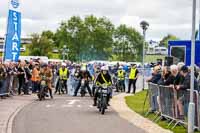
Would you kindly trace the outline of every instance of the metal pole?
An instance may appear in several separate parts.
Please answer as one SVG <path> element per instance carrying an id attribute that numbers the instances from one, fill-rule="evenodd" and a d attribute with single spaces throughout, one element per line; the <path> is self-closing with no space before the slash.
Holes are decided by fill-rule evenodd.
<path id="1" fill-rule="evenodd" d="M 8 5 L 8 9 L 6 23 L 6 28 L 4 36 L 3 45 L 2 59 L 2 63 L 4 63 L 5 59 L 5 55 L 6 43 L 7 36 L 8 32 L 7 34 L 8 23 L 8 20 L 10 7 L 11 1 L 9 0 Z"/>
<path id="2" fill-rule="evenodd" d="M 62 55 L 63 53 L 63 61 L 65 61 L 65 51 L 64 49 Z"/>
<path id="3" fill-rule="evenodd" d="M 143 91 L 145 87 L 145 43 L 146 35 L 146 31 L 147 30 L 143 29 L 143 35 L 144 39 L 143 48 L 143 58 L 142 56 L 143 60 L 142 58 L 143 62 L 143 89 L 142 87 Z"/>
<path id="4" fill-rule="evenodd" d="M 194 120 L 195 110 L 195 106 L 193 98 L 194 84 L 194 72 L 195 56 L 195 33 L 196 17 L 196 0 L 193 0 L 192 18 L 192 35 L 191 42 L 192 40 L 191 51 L 191 74 L 190 89 L 190 101 L 189 105 L 188 118 L 188 133 L 193 133 L 194 131 Z"/>

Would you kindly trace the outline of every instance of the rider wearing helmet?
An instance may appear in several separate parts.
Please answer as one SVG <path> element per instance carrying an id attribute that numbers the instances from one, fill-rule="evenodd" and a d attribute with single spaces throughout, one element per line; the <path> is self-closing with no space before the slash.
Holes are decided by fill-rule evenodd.
<path id="1" fill-rule="evenodd" d="M 89 85 L 89 81 L 92 80 L 92 77 L 87 69 L 87 66 L 85 65 L 84 64 L 81 68 L 80 72 L 78 73 L 79 81 L 79 82 L 75 90 L 74 95 L 75 96 L 77 96 L 77 94 L 81 86 L 81 81 L 83 78 L 86 82 L 84 87 L 86 87 L 91 97 L 92 97 L 92 92 Z"/>
<path id="2" fill-rule="evenodd" d="M 118 72 L 117 70 L 118 83 L 119 81 L 121 85 L 122 83 L 122 85 L 125 90 L 125 71 L 124 71 L 122 66 L 120 66 Z M 119 92 L 119 89 L 116 85 L 116 92 Z"/>
<path id="3" fill-rule="evenodd" d="M 47 64 L 43 64 L 42 67 L 42 71 L 41 69 L 40 75 L 41 77 L 44 76 L 46 77 L 46 80 L 47 84 L 51 99 L 53 99 L 52 91 L 52 87 L 51 84 L 53 76 L 52 71 L 48 65 Z"/>
<path id="4" fill-rule="evenodd" d="M 108 67 L 107 66 L 103 66 L 102 68 L 101 66 L 101 71 L 99 75 L 97 76 L 95 84 L 98 86 L 100 86 L 104 84 L 108 85 L 108 86 L 112 85 L 112 82 L 110 74 L 108 72 Z M 99 88 L 97 88 L 97 89 L 94 96 L 94 102 L 93 106 L 96 106 L 97 105 L 97 101 L 98 93 Z M 112 93 L 108 94 L 107 101 L 108 106 L 109 104 L 108 105 L 109 101 L 111 95 L 111 94 Z"/>
<path id="5" fill-rule="evenodd" d="M 100 66 L 97 66 L 95 71 L 94 78 L 94 83 L 95 83 L 98 76 L 100 74 L 101 70 Z M 95 84 L 94 84 L 92 88 L 92 93 L 94 97 L 95 94 L 95 88 L 96 90 Z"/>
<path id="6" fill-rule="evenodd" d="M 66 94 L 68 94 L 67 81 L 69 77 L 69 72 L 68 68 L 67 68 L 65 63 L 62 63 L 62 67 L 59 69 L 58 73 L 59 77 L 59 81 L 57 82 L 55 94 L 56 92 L 57 94 L 59 82 L 61 82 L 62 79 L 63 81 L 63 82 L 66 92 Z M 62 93 L 64 94 L 63 88 L 61 88 Z"/>

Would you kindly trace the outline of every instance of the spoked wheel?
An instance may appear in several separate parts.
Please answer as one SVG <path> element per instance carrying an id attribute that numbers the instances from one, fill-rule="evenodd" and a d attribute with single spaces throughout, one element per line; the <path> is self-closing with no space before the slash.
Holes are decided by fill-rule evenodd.
<path id="1" fill-rule="evenodd" d="M 101 114 L 104 115 L 105 114 L 105 110 L 107 105 L 107 102 L 105 97 L 104 96 L 102 100 L 104 101 L 102 101 L 101 110 Z"/>
<path id="2" fill-rule="evenodd" d="M 84 97 L 86 95 L 82 93 L 81 92 L 81 97 Z"/>
<path id="3" fill-rule="evenodd" d="M 84 89 L 85 88 L 81 88 L 81 92 L 79 93 L 81 93 L 81 97 L 84 97 L 86 93 Z"/>
<path id="4" fill-rule="evenodd" d="M 125 92 L 125 88 L 123 86 L 122 88 L 122 92 Z"/>
<path id="5" fill-rule="evenodd" d="M 106 108 L 102 107 L 101 112 L 102 115 L 106 114 L 105 113 L 105 109 Z"/>
<path id="6" fill-rule="evenodd" d="M 43 99 L 44 88 L 42 87 L 38 94 L 39 101 L 42 101 Z"/>
<path id="7" fill-rule="evenodd" d="M 101 112 L 101 107 L 99 107 L 99 112 Z"/>
<path id="8" fill-rule="evenodd" d="M 42 101 L 42 98 L 40 94 L 38 94 L 39 101 Z"/>
<path id="9" fill-rule="evenodd" d="M 61 83 L 59 81 L 58 93 L 60 96 L 61 94 Z"/>

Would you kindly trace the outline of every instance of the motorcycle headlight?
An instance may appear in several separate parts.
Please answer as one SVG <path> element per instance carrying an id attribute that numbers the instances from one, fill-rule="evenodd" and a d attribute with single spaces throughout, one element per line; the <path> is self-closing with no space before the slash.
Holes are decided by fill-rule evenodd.
<path id="1" fill-rule="evenodd" d="M 109 87 L 105 84 L 101 86 L 103 87 L 101 88 L 107 89 Z"/>
<path id="2" fill-rule="evenodd" d="M 46 82 L 45 81 L 41 81 L 41 85 L 46 85 Z"/>
<path id="3" fill-rule="evenodd" d="M 102 90 L 103 93 L 107 93 L 109 91 L 107 90 Z"/>
<path id="4" fill-rule="evenodd" d="M 80 82 L 83 84 L 86 82 L 83 80 Z"/>

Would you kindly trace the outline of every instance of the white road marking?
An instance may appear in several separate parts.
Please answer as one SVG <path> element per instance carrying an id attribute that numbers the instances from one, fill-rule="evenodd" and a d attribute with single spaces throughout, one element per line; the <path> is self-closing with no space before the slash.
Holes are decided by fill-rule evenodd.
<path id="1" fill-rule="evenodd" d="M 66 100 L 68 103 L 69 101 L 68 105 L 72 105 L 81 100 Z"/>
<path id="2" fill-rule="evenodd" d="M 81 108 L 81 105 L 77 105 L 78 108 Z"/>
<path id="3" fill-rule="evenodd" d="M 46 108 L 50 108 L 55 106 L 56 105 L 52 105 L 48 104 L 47 106 L 46 104 Z"/>
<path id="4" fill-rule="evenodd" d="M 88 107 L 93 108 L 93 106 L 91 105 Z"/>
<path id="5" fill-rule="evenodd" d="M 71 105 L 62 105 L 61 107 L 63 108 L 68 107 L 74 107 Z"/>

